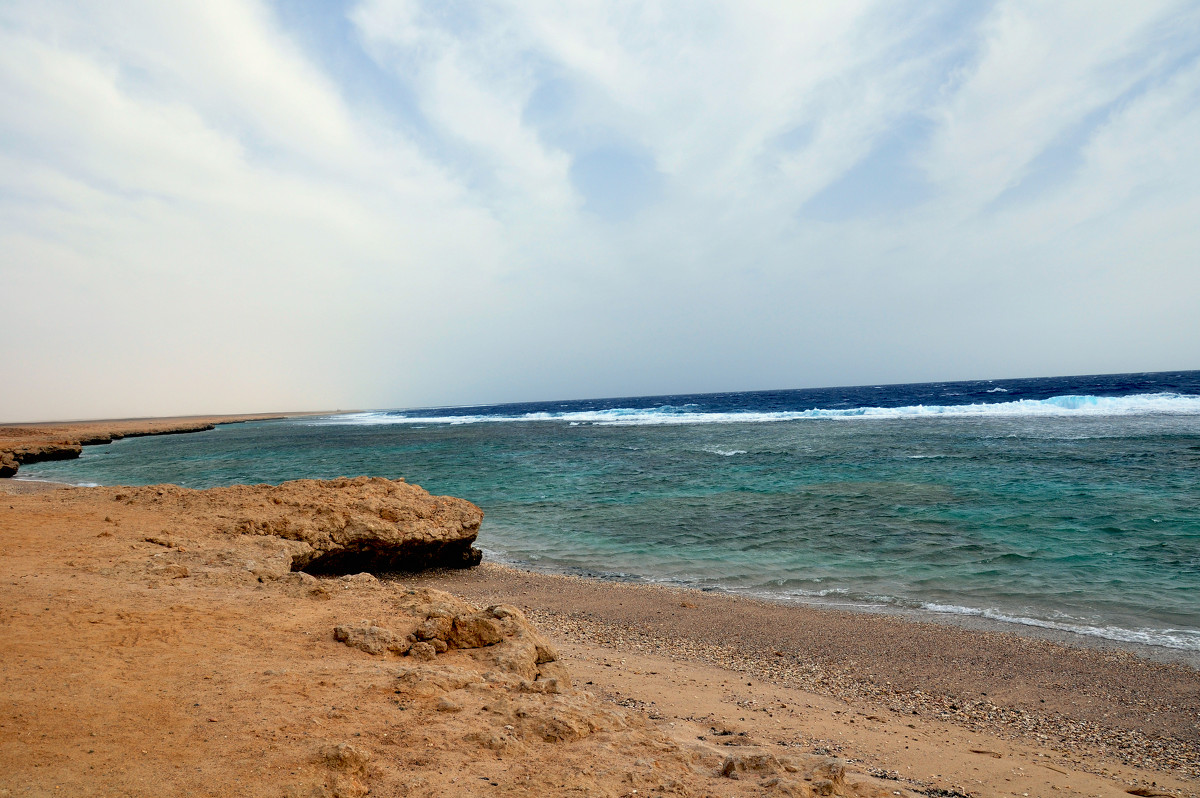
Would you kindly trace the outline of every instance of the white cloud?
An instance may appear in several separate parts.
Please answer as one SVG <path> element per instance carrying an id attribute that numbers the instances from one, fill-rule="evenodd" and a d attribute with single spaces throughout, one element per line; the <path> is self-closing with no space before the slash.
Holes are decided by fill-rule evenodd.
<path id="1" fill-rule="evenodd" d="M 935 111 L 938 127 L 926 164 L 931 176 L 956 202 L 974 211 L 1023 179 L 1033 159 L 1089 115 L 1114 102 L 1161 66 L 1165 53 L 1156 51 L 1156 35 L 1175 3 L 1167 1 L 1131 4 L 1082 2 L 1051 4 L 1015 0 L 998 4 L 983 26 L 979 60 L 957 80 L 942 107 Z"/>
<path id="2" fill-rule="evenodd" d="M 15 1 L 0 9 L 0 308 L 22 344 L 0 350 L 0 371 L 12 376 L 0 418 L 190 412 L 308 406 L 365 406 L 1196 366 L 1200 330 L 1181 297 L 1196 295 L 1198 164 L 1199 14 L 1186 4 L 882 3 L 495 2 L 465 5 L 365 0 L 349 11 L 354 36 L 385 81 L 368 106 L 349 71 L 333 73 L 258 0 L 101 5 Z M 615 185 L 587 183 L 578 165 L 613 169 Z M 598 213 L 626 201 L 629 213 Z"/>

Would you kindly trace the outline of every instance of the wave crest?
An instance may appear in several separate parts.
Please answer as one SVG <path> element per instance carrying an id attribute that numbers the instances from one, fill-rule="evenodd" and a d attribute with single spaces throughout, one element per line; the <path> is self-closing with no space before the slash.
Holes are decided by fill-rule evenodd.
<path id="1" fill-rule="evenodd" d="M 951 405 L 915 405 L 898 407 L 816 408 L 807 410 L 766 412 L 746 411 L 707 412 L 696 409 L 696 405 L 551 412 L 545 411 L 511 415 L 499 414 L 425 415 L 410 411 L 377 411 L 325 417 L 306 422 L 313 425 L 461 424 L 531 422 L 562 422 L 610 426 L 633 425 L 677 425 L 727 423 L 761 423 L 818 419 L 849 420 L 855 419 L 964 418 L 972 417 L 989 418 L 1169 415 L 1200 415 L 1200 396 L 1171 393 L 1152 393 L 1117 397 L 1082 395 L 1062 395 L 1039 400 L 1024 399 L 1004 402 Z"/>

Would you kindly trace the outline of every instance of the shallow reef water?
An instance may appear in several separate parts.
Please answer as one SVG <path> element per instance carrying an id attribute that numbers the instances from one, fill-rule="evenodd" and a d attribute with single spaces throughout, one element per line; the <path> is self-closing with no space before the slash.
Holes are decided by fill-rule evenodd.
<path id="1" fill-rule="evenodd" d="M 619 579 L 646 580 L 855 607 L 981 617 L 1115 640 L 1200 652 L 1200 372 L 1167 373 L 651 397 L 379 412 L 239 424 L 185 436 L 133 439 L 87 448 L 79 460 L 29 465 L 21 477 L 99 484 L 175 483 L 191 487 L 361 475 L 403 477 L 433 492 L 468 498 L 486 511 L 479 542 L 490 557 L 532 568 Z"/>

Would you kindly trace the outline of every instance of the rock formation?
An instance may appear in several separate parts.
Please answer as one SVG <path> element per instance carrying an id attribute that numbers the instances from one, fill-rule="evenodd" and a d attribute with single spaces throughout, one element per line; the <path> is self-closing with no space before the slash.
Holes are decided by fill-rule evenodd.
<path id="1" fill-rule="evenodd" d="M 194 490 L 172 486 L 68 488 L 27 495 L 9 494 L 0 506 L 4 652 L 0 664 L 7 700 L 0 703 L 0 725 L 19 734 L 18 746 L 0 747 L 0 796 L 35 789 L 74 795 L 237 795 L 252 798 L 359 798 L 366 795 L 459 796 L 593 795 L 617 796 L 891 796 L 893 787 L 845 777 L 840 761 L 738 738 L 736 747 L 694 736 L 618 703 L 588 682 L 574 685 L 554 646 L 510 603 L 479 607 L 444 592 L 362 572 L 324 579 L 294 568 L 334 552 L 383 551 L 367 539 L 423 542 L 462 561 L 482 514 L 466 501 L 436 497 L 401 481 L 361 478 Z M 390 555 L 369 556 L 393 566 Z"/>
<path id="2" fill-rule="evenodd" d="M 473 546 L 483 515 L 480 509 L 466 500 L 434 495 L 404 481 L 375 477 L 327 480 L 297 480 L 277 485 L 235 486 L 198 491 L 172 486 L 121 489 L 117 501 L 152 505 L 211 522 L 228 533 L 273 536 L 290 542 L 291 569 L 315 574 L 374 573 L 420 570 L 437 567 L 469 567 L 480 563 L 481 553 Z"/>
<path id="3" fill-rule="evenodd" d="M 79 458 L 83 446 L 109 443 L 124 438 L 171 434 L 180 434 L 212 430 L 216 424 L 239 423 L 250 420 L 264 420 L 281 417 L 277 415 L 256 415 L 175 419 L 151 419 L 124 421 L 103 421 L 64 423 L 0 424 L 0 478 L 15 476 L 20 464 Z"/>
<path id="4" fill-rule="evenodd" d="M 518 678 L 527 691 L 557 693 L 571 687 L 570 677 L 558 661 L 558 654 L 548 640 L 535 630 L 519 609 L 510 605 L 494 605 L 481 611 L 453 595 L 440 591 L 424 588 L 407 590 L 404 599 L 398 603 L 399 615 L 387 622 L 373 621 L 337 626 L 334 631 L 336 640 L 374 655 L 390 653 L 428 660 L 450 650 L 469 650 L 477 661 Z"/>

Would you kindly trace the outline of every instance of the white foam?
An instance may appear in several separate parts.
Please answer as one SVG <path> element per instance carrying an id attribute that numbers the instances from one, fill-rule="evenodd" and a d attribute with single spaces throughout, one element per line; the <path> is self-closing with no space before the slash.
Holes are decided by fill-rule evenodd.
<path id="1" fill-rule="evenodd" d="M 686 425 L 720 423 L 759 423 L 816 419 L 847 420 L 869 419 L 878 420 L 924 418 L 1000 418 L 1165 415 L 1200 415 L 1200 396 L 1169 393 L 1155 393 L 1116 397 L 1102 397 L 1086 395 L 1064 395 L 1045 399 L 959 405 L 914 405 L 901 407 L 821 408 L 799 411 L 755 412 L 703 412 L 672 406 L 649 408 L 619 408 L 589 411 L 538 412 L 515 415 L 405 415 L 395 412 L 368 412 L 325 417 L 303 422 L 310 425 L 463 424 L 527 422 L 563 422 L 609 426 L 648 425 Z"/>
<path id="2" fill-rule="evenodd" d="M 747 453 L 746 450 L 740 450 L 736 449 L 728 450 L 713 447 L 711 448 L 705 448 L 703 451 L 725 457 L 728 457 Z"/>
<path id="3" fill-rule="evenodd" d="M 1079 622 L 1063 622 L 1013 615 L 992 609 L 983 609 L 935 603 L 921 604 L 922 609 L 932 612 L 980 617 L 998 621 L 1042 628 L 1123 642 L 1157 646 L 1190 651 L 1200 651 L 1200 630 L 1186 629 L 1155 629 L 1146 627 L 1135 629 L 1130 629 L 1114 626 L 1097 626 Z"/>

